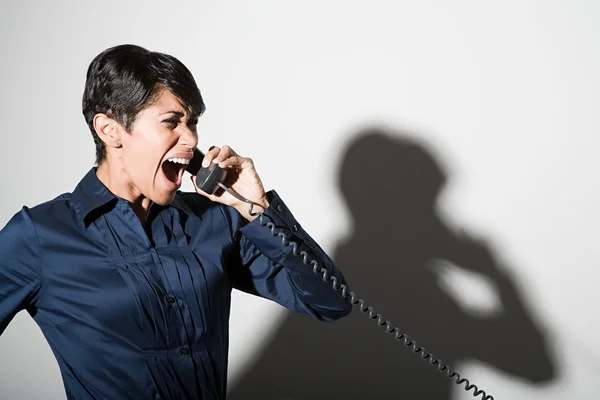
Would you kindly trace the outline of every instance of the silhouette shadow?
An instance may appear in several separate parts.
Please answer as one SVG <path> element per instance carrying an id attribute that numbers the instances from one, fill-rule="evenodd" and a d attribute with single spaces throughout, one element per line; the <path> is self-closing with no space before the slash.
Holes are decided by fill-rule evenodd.
<path id="1" fill-rule="evenodd" d="M 389 136 L 384 129 L 371 128 L 363 131 L 348 147 L 339 176 L 340 187 L 352 214 L 354 231 L 344 242 L 338 244 L 332 256 L 347 278 L 351 290 L 404 333 L 465 378 L 457 366 L 460 361 L 477 360 L 526 381 L 537 383 L 554 378 L 556 370 L 541 327 L 528 312 L 508 272 L 499 265 L 488 244 L 479 238 L 452 231 L 436 213 L 436 200 L 446 181 L 445 173 L 423 145 L 397 135 Z M 455 383 L 403 345 L 355 307 L 350 316 L 331 323 L 321 323 L 301 314 L 286 311 L 285 319 L 274 338 L 227 396 L 229 400 L 248 399 L 304 400 L 309 399 L 427 399 L 448 400 Z M 446 260 L 467 271 L 484 276 L 492 282 L 501 305 L 501 313 L 472 316 L 439 287 L 439 271 L 430 267 L 433 260 Z M 470 379 L 480 389 L 488 391 Z"/>

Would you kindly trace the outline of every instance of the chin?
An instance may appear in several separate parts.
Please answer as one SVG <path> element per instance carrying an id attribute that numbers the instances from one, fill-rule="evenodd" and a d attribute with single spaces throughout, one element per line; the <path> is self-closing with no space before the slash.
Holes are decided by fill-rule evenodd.
<path id="1" fill-rule="evenodd" d="M 170 204 L 175 198 L 176 194 L 176 192 L 171 192 L 173 193 L 162 193 L 155 196 L 151 199 L 153 203 L 155 203 L 162 206 L 166 206 Z"/>

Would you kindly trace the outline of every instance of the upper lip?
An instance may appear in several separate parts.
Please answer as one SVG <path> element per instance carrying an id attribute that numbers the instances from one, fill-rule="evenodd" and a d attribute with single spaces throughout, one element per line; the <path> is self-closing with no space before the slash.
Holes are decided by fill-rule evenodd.
<path id="1" fill-rule="evenodd" d="M 193 153 L 187 152 L 179 152 L 167 157 L 166 159 L 168 160 L 174 158 L 181 158 L 191 160 L 193 157 Z"/>
<path id="2" fill-rule="evenodd" d="M 166 161 L 171 160 L 169 159 L 179 158 L 177 159 L 191 160 L 193 157 L 193 153 L 187 152 L 179 152 L 174 154 L 173 154 L 166 157 L 165 160 Z"/>

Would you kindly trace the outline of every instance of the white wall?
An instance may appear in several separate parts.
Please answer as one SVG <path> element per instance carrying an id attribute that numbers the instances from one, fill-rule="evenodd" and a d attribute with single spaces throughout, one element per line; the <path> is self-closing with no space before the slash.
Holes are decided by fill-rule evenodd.
<path id="1" fill-rule="evenodd" d="M 392 132 L 407 132 L 431 148 L 451 178 L 438 204 L 448 222 L 491 239 L 512 271 L 532 313 L 546 326 L 559 367 L 556 380 L 536 386 L 474 360 L 454 367 L 497 399 L 597 399 L 599 394 L 600 343 L 595 338 L 600 327 L 600 315 L 597 310 L 599 214 L 600 193 L 597 183 L 600 120 L 595 115 L 600 93 L 600 3 L 587 0 L 427 1 L 253 1 L 139 2 L 110 0 L 102 2 L 3 2 L 0 6 L 0 73 L 2 133 L 0 137 L 0 227 L 24 204 L 32 206 L 73 188 L 93 163 L 93 142 L 81 115 L 80 102 L 87 66 L 96 54 L 114 44 L 133 43 L 175 55 L 193 71 L 209 108 L 199 124 L 201 147 L 226 143 L 254 159 L 266 188 L 276 188 L 308 231 L 328 250 L 353 227 L 335 181 L 344 144 L 362 127 L 371 123 L 386 125 Z M 18 315 L 0 339 L 0 399 L 65 399 L 57 363 L 38 328 L 24 312 Z M 243 374 L 244 362 L 252 357 L 276 330 L 281 310 L 278 306 L 235 293 L 232 321 L 230 385 Z M 472 290 L 464 280 L 451 285 L 471 301 L 494 294 Z M 474 398 L 456 386 L 452 399 Z M 371 162 L 377 163 L 379 154 L 370 154 Z"/>

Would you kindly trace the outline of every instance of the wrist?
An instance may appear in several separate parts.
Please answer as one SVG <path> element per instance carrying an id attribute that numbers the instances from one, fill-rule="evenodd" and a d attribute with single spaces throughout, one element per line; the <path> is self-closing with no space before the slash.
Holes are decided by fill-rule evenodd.
<path id="1" fill-rule="evenodd" d="M 263 211 L 269 208 L 270 204 L 266 194 L 263 194 L 263 195 L 259 201 L 255 202 L 255 204 L 263 209 Z"/>
<path id="2" fill-rule="evenodd" d="M 256 214 L 255 216 L 250 215 L 250 204 L 243 202 L 239 202 L 234 208 L 247 220 L 251 222 L 256 218 Z M 270 203 L 265 193 L 259 201 L 253 201 L 254 206 L 253 207 L 253 213 L 260 213 L 268 209 L 270 205 Z"/>

